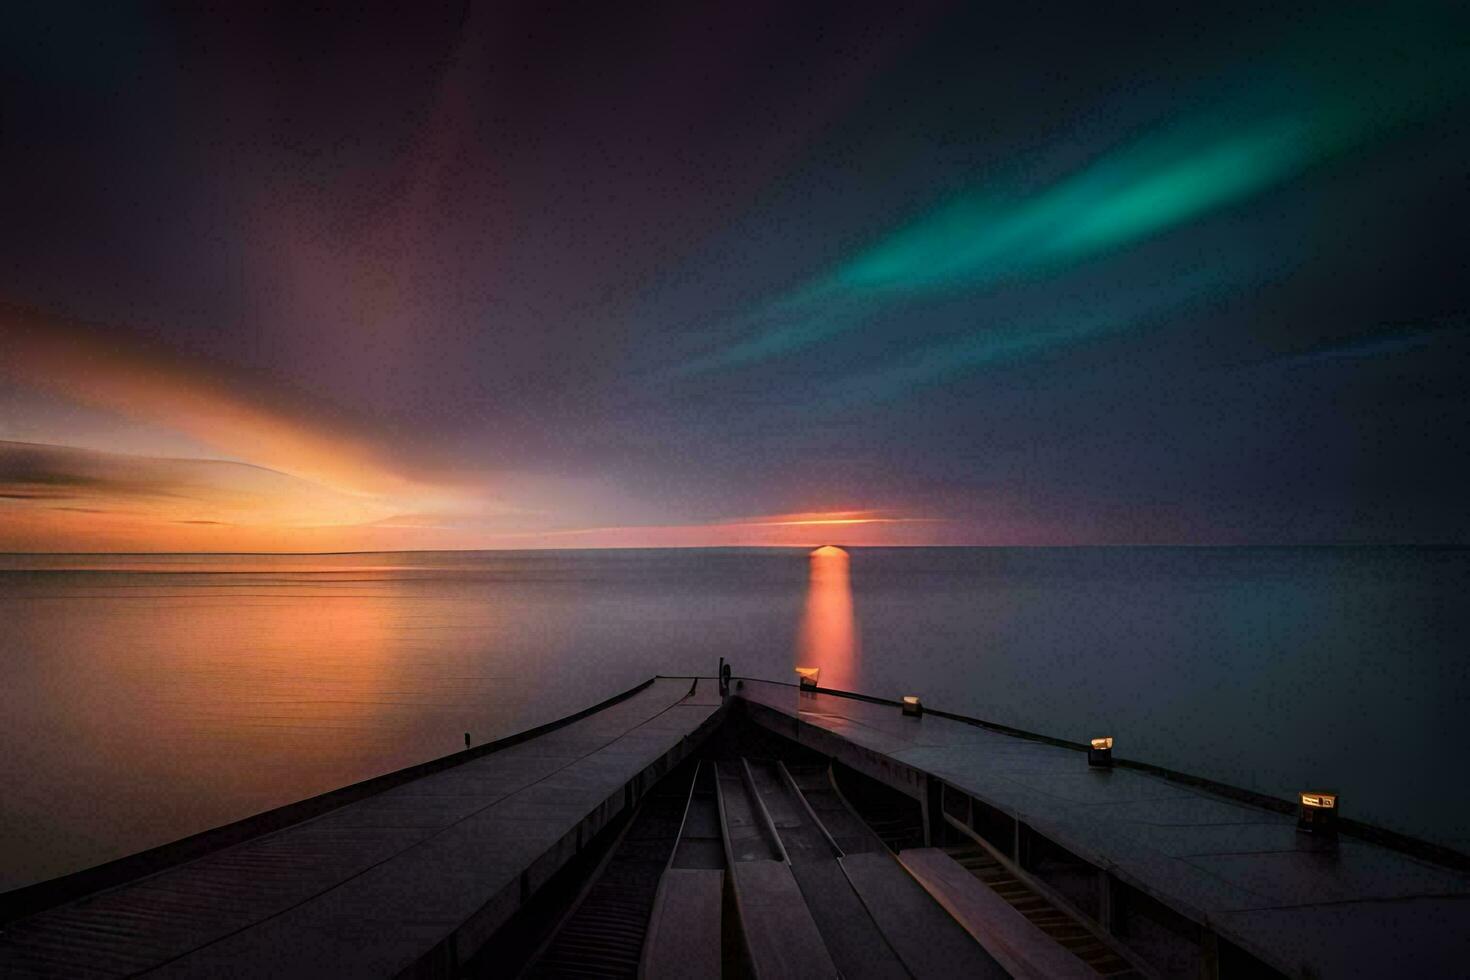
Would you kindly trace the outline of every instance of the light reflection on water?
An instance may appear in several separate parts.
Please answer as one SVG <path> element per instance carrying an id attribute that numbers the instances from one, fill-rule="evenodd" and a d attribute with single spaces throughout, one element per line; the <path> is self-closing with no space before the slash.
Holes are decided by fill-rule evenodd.
<path id="1" fill-rule="evenodd" d="M 858 672 L 859 645 L 851 590 L 849 553 L 839 548 L 825 546 L 810 553 L 809 560 L 809 578 L 805 605 L 797 642 L 797 666 L 814 666 L 820 669 L 819 686 L 845 690 L 856 690 L 862 682 Z"/>
<path id="2" fill-rule="evenodd" d="M 712 674 L 723 655 L 738 674 L 793 681 L 792 664 L 820 664 L 822 685 L 881 695 L 920 694 L 928 704 L 1062 737 L 1115 734 L 1119 753 L 1284 796 L 1317 784 L 1341 791 L 1345 813 L 1470 847 L 1470 787 L 1455 778 L 1470 676 L 1461 638 L 1469 634 L 1470 551 L 1435 549 L 851 549 L 851 558 L 792 549 L 307 556 L 85 556 L 48 559 L 51 571 L 24 571 L 35 558 L 0 555 L 0 889 L 63 873 L 460 748 L 467 729 L 479 743 L 577 710 L 657 674 Z M 1435 807 L 1416 806 L 1425 786 L 1435 786 Z"/>

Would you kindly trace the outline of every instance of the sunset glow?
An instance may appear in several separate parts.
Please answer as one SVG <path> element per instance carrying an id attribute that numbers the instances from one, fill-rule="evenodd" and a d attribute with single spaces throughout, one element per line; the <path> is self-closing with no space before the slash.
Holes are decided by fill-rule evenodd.
<path id="1" fill-rule="evenodd" d="M 764 546 L 803 546 L 817 534 L 849 544 L 897 544 L 921 542 L 935 521 L 866 511 L 801 512 L 727 521 L 580 528 L 544 527 L 558 516 L 510 504 L 464 486 L 413 484 L 379 473 L 393 489 L 366 490 L 348 478 L 326 483 L 253 464 L 224 459 L 160 458 L 33 443 L 0 442 L 0 551 L 353 551 L 410 549 Z"/>
<path id="2" fill-rule="evenodd" d="M 338 411 L 305 393 L 227 374 L 216 365 L 138 345 L 106 343 L 85 327 L 13 308 L 0 308 L 0 375 L 11 387 L 11 411 L 0 419 L 0 551 L 332 551 L 419 549 L 740 546 L 802 546 L 819 530 L 850 544 L 906 544 L 933 539 L 935 519 L 868 509 L 814 510 L 725 519 L 605 524 L 598 517 L 637 509 L 635 500 L 615 488 L 581 489 L 576 480 L 551 483 L 423 444 L 390 439 L 366 421 Z"/>
<path id="3" fill-rule="evenodd" d="M 1457 13 L 1318 12 L 1256 25 L 1190 22 L 1184 47 L 1227 36 L 1238 62 L 1173 60 L 1179 76 L 1118 85 L 1118 64 L 1158 65 L 1142 40 L 1172 16 L 1079 14 L 1098 38 L 1069 56 L 1080 75 L 1037 75 L 948 40 L 995 30 L 983 12 L 936 4 L 872 25 L 870 11 L 727 5 L 679 14 L 527 12 L 430 7 L 410 13 L 276 14 L 116 16 L 88 67 L 53 42 L 16 41 L 0 287 L 0 551 L 425 549 L 1448 542 L 1470 535 L 1440 406 L 1460 404 L 1466 332 L 1458 248 L 1430 246 L 1458 204 L 1456 121 L 1470 92 Z M 1010 50 L 1055 51 L 1054 24 L 1017 12 Z M 60 38 L 73 28 L 40 9 L 10 33 Z M 282 29 L 330 59 L 280 59 Z M 1364 276 L 1357 244 L 1371 241 L 1386 267 Z M 993 116 L 994 99 L 1021 77 L 1032 87 Z M 549 39 L 545 57 L 525 57 L 526 31 Z M 808 38 L 790 62 L 779 38 Z"/>

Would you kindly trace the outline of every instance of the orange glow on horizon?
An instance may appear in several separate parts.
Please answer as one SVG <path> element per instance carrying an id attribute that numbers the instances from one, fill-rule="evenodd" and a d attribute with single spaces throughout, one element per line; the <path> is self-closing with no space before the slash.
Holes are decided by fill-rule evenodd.
<path id="1" fill-rule="evenodd" d="M 336 415 L 331 406 L 258 379 L 144 345 L 106 342 L 96 329 L 0 305 L 0 379 L 27 393 L 30 414 L 0 441 L 0 552 L 243 552 L 310 553 L 347 551 L 716 547 L 901 546 L 946 543 L 955 526 L 948 520 L 870 509 L 824 509 L 663 524 L 611 523 L 648 508 L 596 474 L 567 477 L 492 472 L 471 453 L 405 448 L 362 418 Z"/>
<path id="2" fill-rule="evenodd" d="M 767 518 L 753 518 L 730 522 L 722 526 L 753 527 L 826 526 L 930 523 L 934 519 L 909 517 L 887 517 L 873 511 L 838 511 L 834 512 L 814 512 L 775 516 Z"/>
<path id="3" fill-rule="evenodd" d="M 815 547 L 814 534 L 852 546 L 930 545 L 935 522 L 895 518 L 834 524 L 784 520 L 753 520 L 749 522 L 514 531 L 496 529 L 490 514 L 478 525 L 432 515 L 395 513 L 382 499 L 345 494 L 320 485 L 241 464 L 193 460 L 164 460 L 96 454 L 59 457 L 80 475 L 74 487 L 34 486 L 11 482 L 12 499 L 0 503 L 0 552 L 252 552 L 305 553 L 402 550 L 741 547 Z M 847 554 L 827 544 L 820 554 Z"/>
<path id="4" fill-rule="evenodd" d="M 851 546 L 896 546 L 936 544 L 937 531 L 949 522 L 942 519 L 888 515 L 875 511 L 834 511 L 784 514 L 696 524 L 672 525 L 634 525 L 567 529 L 511 535 L 504 539 L 508 547 L 818 547 L 835 538 L 839 544 Z"/>
<path id="5" fill-rule="evenodd" d="M 925 544 L 924 540 L 905 539 L 903 531 L 934 527 L 931 521 L 832 511 L 843 516 L 791 515 L 707 524 L 607 527 L 553 530 L 511 530 L 515 525 L 548 518 L 532 512 L 448 507 L 444 513 L 405 510 L 391 498 L 348 492 L 263 467 L 229 461 L 138 456 L 53 445 L 0 441 L 0 552 L 248 552 L 307 553 L 361 551 L 558 548 L 759 547 L 811 546 L 814 531 L 845 544 Z"/>

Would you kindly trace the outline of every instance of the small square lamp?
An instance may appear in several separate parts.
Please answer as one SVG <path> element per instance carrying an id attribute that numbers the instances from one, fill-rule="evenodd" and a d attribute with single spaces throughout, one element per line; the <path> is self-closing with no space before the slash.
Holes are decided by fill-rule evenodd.
<path id="1" fill-rule="evenodd" d="M 1338 797 L 1336 793 L 1325 791 L 1308 791 L 1299 793 L 1299 808 L 1297 829 L 1302 832 L 1328 837 L 1335 837 L 1337 830 Z"/>

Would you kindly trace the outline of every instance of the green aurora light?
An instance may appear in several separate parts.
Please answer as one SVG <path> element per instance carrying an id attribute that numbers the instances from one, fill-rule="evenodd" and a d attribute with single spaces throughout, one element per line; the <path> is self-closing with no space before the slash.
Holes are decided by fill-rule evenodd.
<path id="1" fill-rule="evenodd" d="M 1150 239 L 1265 192 L 1354 147 L 1443 110 L 1466 92 L 1468 60 L 1456 32 L 1425 17 L 1411 23 L 1355 24 L 1319 41 L 1310 54 L 1281 59 L 1275 71 L 1247 86 L 1247 97 L 1216 101 L 1196 118 L 1164 124 L 1036 193 L 1000 193 L 983 185 L 938 205 L 825 274 L 772 301 L 742 321 L 748 338 L 680 365 L 675 374 L 685 377 L 744 366 L 804 349 L 862 326 L 894 305 L 992 289 L 1007 282 L 1050 275 Z M 1051 323 L 1032 336 L 996 335 L 991 327 L 919 358 L 931 368 L 903 370 L 906 382 L 955 373 L 955 364 L 981 363 L 1033 353 L 1098 333 L 1104 326 L 1090 316 L 1073 323 Z"/>

